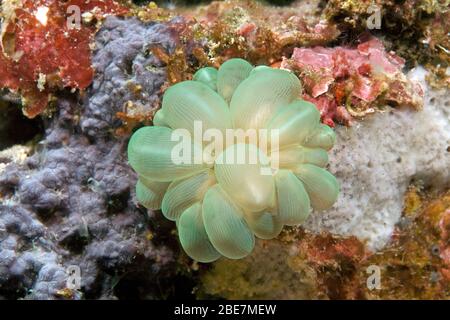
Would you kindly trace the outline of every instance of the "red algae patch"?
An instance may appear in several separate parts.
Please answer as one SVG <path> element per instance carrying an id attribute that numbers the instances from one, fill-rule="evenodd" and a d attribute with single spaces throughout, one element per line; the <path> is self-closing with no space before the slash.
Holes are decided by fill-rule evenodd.
<path id="1" fill-rule="evenodd" d="M 53 92 L 61 88 L 84 89 L 90 85 L 93 77 L 93 70 L 91 66 L 91 39 L 97 28 L 95 23 L 108 14 L 124 14 L 129 10 L 112 0 L 72 0 L 63 2 L 52 0 L 23 0 L 18 2 L 6 1 L 3 5 L 3 12 L 5 20 L 2 26 L 0 61 L 0 87 L 7 88 L 21 94 L 25 113 L 28 117 L 32 118 L 43 112 L 46 108 Z"/>

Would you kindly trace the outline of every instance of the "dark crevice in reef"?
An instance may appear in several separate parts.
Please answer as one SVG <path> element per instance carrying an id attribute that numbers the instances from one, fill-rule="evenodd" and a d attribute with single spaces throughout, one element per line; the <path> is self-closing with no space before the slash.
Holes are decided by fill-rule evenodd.
<path id="1" fill-rule="evenodd" d="M 162 275 L 156 279 L 152 276 L 151 265 L 147 264 L 146 268 L 140 268 L 136 270 L 129 270 L 120 276 L 116 277 L 116 282 L 112 289 L 115 297 L 122 300 L 151 299 L 180 299 L 194 300 L 193 288 L 194 288 L 196 284 L 191 277 L 180 275 Z M 152 287 L 152 291 L 148 289 Z"/>
<path id="2" fill-rule="evenodd" d="M 23 115 L 21 106 L 13 102 L 7 101 L 0 96 L 0 151 L 18 144 L 24 144 L 44 134 L 44 128 L 42 119 L 38 117 L 34 119 L 30 119 Z"/>

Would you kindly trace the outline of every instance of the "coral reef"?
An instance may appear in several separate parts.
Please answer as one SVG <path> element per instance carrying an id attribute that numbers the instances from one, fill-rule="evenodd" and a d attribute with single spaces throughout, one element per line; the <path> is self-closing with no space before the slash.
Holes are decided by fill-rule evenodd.
<path id="1" fill-rule="evenodd" d="M 291 58 L 283 60 L 281 67 L 296 71 L 305 87 L 304 98 L 316 104 L 322 113 L 322 122 L 334 127 L 334 120 L 344 124 L 349 125 L 354 117 L 362 117 L 388 105 L 395 106 L 405 106 L 420 110 L 423 104 L 423 90 L 419 84 L 411 81 L 401 72 L 405 61 L 391 52 L 387 53 L 381 41 L 375 38 L 371 38 L 362 42 L 354 49 L 342 47 L 326 48 L 322 47 L 306 48 L 295 48 Z"/>
<path id="2" fill-rule="evenodd" d="M 98 298 L 121 296 L 121 283 L 133 282 L 137 276 L 144 281 L 129 295 L 155 297 L 159 294 L 155 285 L 155 277 L 173 269 L 171 265 L 175 258 L 173 250 L 169 248 L 170 240 L 159 244 L 156 236 L 152 242 L 147 239 L 159 222 L 152 211 L 146 212 L 138 207 L 133 199 L 135 176 L 127 164 L 124 154 L 125 141 L 105 138 L 92 143 L 79 126 L 77 110 L 79 106 L 75 102 L 60 98 L 58 103 L 59 113 L 47 128 L 47 132 L 37 151 L 20 163 L 12 162 L 4 167 L 0 176 L 2 204 L 0 208 L 1 241 L 0 296 L 11 298 L 49 299 L 66 298 L 59 293 L 69 290 L 71 298 L 84 297 Z M 80 291 L 71 291 L 65 287 L 68 277 L 67 268 L 72 265 L 78 266 L 82 273 Z"/>
<path id="3" fill-rule="evenodd" d="M 121 105 L 112 102 L 126 91 L 116 83 L 126 85 L 127 80 L 118 66 L 123 66 L 123 58 L 135 59 L 135 77 L 146 89 L 149 99 L 157 99 L 162 83 L 167 80 L 163 70 L 143 74 L 142 66 L 138 61 L 160 63 L 149 53 L 144 57 L 141 38 L 125 40 L 129 35 L 122 28 L 127 23 L 117 18 L 110 18 L 104 28 L 111 36 L 111 46 L 102 46 L 92 60 L 98 62 L 104 58 L 106 76 L 101 72 L 95 82 L 99 87 L 97 91 L 89 92 L 83 100 L 60 95 L 56 102 L 56 114 L 50 119 L 45 119 L 45 134 L 41 141 L 33 148 L 13 147 L 1 152 L 0 181 L 0 261 L 0 297 L 7 298 L 48 299 L 109 298 L 164 298 L 184 288 L 177 289 L 172 282 L 161 279 L 177 277 L 177 256 L 178 244 L 165 235 L 169 234 L 171 226 L 164 221 L 159 214 L 139 207 L 134 199 L 134 188 L 137 178 L 128 165 L 125 155 L 127 137 L 118 137 L 113 134 L 117 127 L 114 118 Z M 165 39 L 167 47 L 174 48 L 169 28 L 160 24 L 142 24 L 131 18 L 128 25 L 149 29 L 145 34 L 151 42 Z M 81 287 L 78 291 L 67 288 L 68 266 L 78 266 L 81 270 Z M 96 111 L 91 103 L 99 103 L 100 97 L 109 99 Z M 123 54 L 112 56 L 110 50 L 122 50 Z M 106 32 L 100 32 L 97 37 L 105 37 Z"/>
<path id="4" fill-rule="evenodd" d="M 160 8 L 152 1 L 79 0 L 3 0 L 1 10 L 0 88 L 0 150 L 0 299 L 151 299 L 192 296 L 193 291 L 201 298 L 350 299 L 360 298 L 377 299 L 450 299 L 449 211 L 450 151 L 449 53 L 449 0 L 295 1 L 284 7 L 267 6 L 264 2 L 245 0 L 218 1 L 195 7 L 173 6 L 173 1 Z M 214 70 L 233 57 L 245 58 L 254 64 L 266 64 L 279 69 L 285 56 L 295 67 L 295 60 L 315 67 L 318 53 L 337 58 L 336 51 L 344 57 L 369 62 L 357 69 L 345 62 L 338 63 L 349 73 L 344 76 L 324 71 L 334 79 L 325 92 L 315 97 L 305 74 L 298 73 L 306 90 L 305 98 L 313 100 L 322 111 L 322 120 L 331 126 L 336 121 L 337 144 L 332 151 L 327 169 L 337 177 L 342 190 L 334 207 L 320 213 L 313 212 L 301 227 L 286 226 L 278 237 L 269 241 L 257 239 L 251 255 L 239 260 L 221 259 L 209 265 L 194 263 L 181 249 L 176 238 L 177 228 L 158 211 L 148 210 L 138 204 L 135 189 L 138 177 L 126 162 L 126 146 L 129 133 L 143 125 L 163 123 L 166 114 L 156 112 L 163 93 L 170 85 L 192 79 L 217 89 Z M 381 9 L 381 28 L 369 31 L 381 41 L 363 43 L 372 3 Z M 354 89 L 355 78 L 370 82 L 367 91 L 370 103 L 353 95 L 343 83 Z M 379 289 L 370 290 L 367 286 L 369 268 L 380 268 L 381 284 Z M 74 267 L 81 268 L 81 288 L 72 290 L 70 271 Z M 368 67 L 372 53 L 382 62 L 383 72 L 375 75 Z M 75 12 L 66 9 L 72 4 L 81 8 L 81 25 L 67 24 Z M 419 110 L 420 100 L 412 81 L 419 81 L 424 91 L 424 108 Z M 401 71 L 422 64 L 431 72 L 416 67 L 406 80 Z M 380 78 L 388 86 L 381 95 L 376 84 Z M 26 120 L 17 112 L 21 106 L 29 117 L 41 116 Z M 305 53 L 314 54 L 311 65 L 305 58 Z M 349 124 L 353 116 L 353 127 L 341 127 L 340 123 Z M 381 111 L 369 116 L 362 116 L 373 110 Z M 135 16 L 124 19 L 108 15 Z M 414 108 L 396 108 L 407 104 Z"/>
<path id="5" fill-rule="evenodd" d="M 115 133 L 126 124 L 130 130 L 139 123 L 145 123 L 151 120 L 160 100 L 161 87 L 167 80 L 166 71 L 166 64 L 150 51 L 155 44 L 169 53 L 173 53 L 178 42 L 177 32 L 174 28 L 175 20 L 170 23 L 144 23 L 135 18 L 123 19 L 112 16 L 106 19 L 101 29 L 97 34 L 95 43 L 96 47 L 92 60 L 93 66 L 96 71 L 92 86 L 88 91 L 85 101 L 85 116 L 81 122 L 81 126 L 86 133 L 93 138 L 103 133 Z"/>
<path id="6" fill-rule="evenodd" d="M 200 271 L 201 280 L 197 293 L 200 298 L 211 297 L 233 299 L 448 299 L 450 295 L 450 280 L 448 276 L 448 221 L 450 205 L 448 192 L 431 198 L 424 192 L 412 186 L 406 196 L 404 216 L 397 226 L 395 236 L 388 246 L 375 254 L 366 250 L 364 245 L 354 237 L 342 238 L 324 234 L 319 235 L 297 230 L 284 231 L 277 240 L 258 242 L 253 253 L 242 260 L 221 260 L 215 263 L 211 269 Z M 379 268 L 380 284 L 378 288 L 367 286 L 374 268 Z"/>
<path id="7" fill-rule="evenodd" d="M 21 94 L 25 114 L 30 117 L 34 117 L 44 111 L 51 99 L 51 94 L 61 88 L 85 89 L 90 85 L 93 75 L 93 70 L 91 66 L 91 40 L 96 28 L 95 22 L 101 19 L 108 14 L 124 14 L 129 10 L 112 0 L 94 0 L 90 1 L 74 0 L 67 1 L 25 0 L 18 1 L 6 0 L 2 2 L 2 24 L 0 62 L 0 88 L 8 88 Z M 79 13 L 79 20 L 74 16 Z"/>

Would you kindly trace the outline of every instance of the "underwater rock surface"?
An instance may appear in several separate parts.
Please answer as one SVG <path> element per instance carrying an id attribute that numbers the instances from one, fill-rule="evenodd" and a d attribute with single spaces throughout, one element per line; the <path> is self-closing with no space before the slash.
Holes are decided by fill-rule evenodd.
<path id="1" fill-rule="evenodd" d="M 92 0 L 88 1 L 72 0 L 67 1 L 49 0 L 25 0 L 17 1 L 5 0 L 0 3 L 0 11 L 3 23 L 0 36 L 1 47 L 0 54 L 0 88 L 7 88 L 22 95 L 23 109 L 24 113 L 31 118 L 35 117 L 44 111 L 56 91 L 63 88 L 80 89 L 86 89 L 91 83 L 94 71 L 91 66 L 91 55 L 90 42 L 97 28 L 97 22 L 102 20 L 108 14 L 126 14 L 129 10 L 113 0 Z M 84 14 L 84 18 L 78 21 L 73 13 L 74 7 Z"/>
<path id="2" fill-rule="evenodd" d="M 151 46 L 156 45 L 160 46 L 168 52 L 173 52 L 177 40 L 176 33 L 170 28 L 169 24 L 155 23 L 143 23 L 136 18 L 128 19 L 122 19 L 111 15 L 105 21 L 101 29 L 96 36 L 96 50 L 93 56 L 93 65 L 95 72 L 93 84 L 89 91 L 86 103 L 85 118 L 81 120 L 81 126 L 88 135 L 94 137 L 115 129 L 119 127 L 121 122 L 117 117 L 117 113 L 121 112 L 131 117 L 135 115 L 151 115 L 157 108 L 159 101 L 160 88 L 166 80 L 166 70 L 163 63 L 150 52 Z"/>
<path id="3" fill-rule="evenodd" d="M 376 250 L 382 248 L 392 235 L 393 229 L 401 215 L 404 195 L 409 184 L 415 182 L 434 189 L 443 189 L 450 184 L 450 156 L 448 150 L 450 143 L 450 98 L 447 90 L 433 91 L 428 88 L 425 92 L 425 102 L 423 111 L 413 111 L 405 109 L 392 109 L 386 112 L 373 115 L 349 128 L 336 127 L 337 142 L 330 154 L 330 170 L 337 178 L 341 185 L 341 192 L 335 205 L 330 210 L 320 213 L 312 214 L 306 224 L 310 230 L 317 232 L 326 231 L 343 235 L 354 235 L 361 239 L 368 240 L 369 249 Z M 427 88 L 424 78 L 426 70 L 418 68 L 408 76 L 420 81 L 423 87 Z"/>
<path id="4" fill-rule="evenodd" d="M 405 206 L 401 219 L 395 228 L 395 234 L 390 244 L 374 254 L 368 251 L 364 244 L 355 237 L 344 238 L 325 233 L 315 234 L 296 229 L 286 230 L 275 240 L 258 242 L 252 254 L 242 260 L 231 260 L 223 259 L 216 262 L 210 268 L 201 273 L 198 297 L 210 297 L 232 299 L 426 299 L 448 299 L 450 290 L 448 227 L 450 222 L 450 191 L 432 195 L 415 187 L 409 187 L 405 200 Z M 367 285 L 368 276 L 376 267 L 380 268 L 382 285 L 375 291 Z"/>
<path id="5" fill-rule="evenodd" d="M 168 48 L 173 46 L 169 32 L 163 24 L 142 24 L 133 19 L 127 22 L 111 17 L 97 37 L 98 50 L 94 58 L 97 73 L 94 82 L 94 90 L 87 97 L 87 103 L 85 107 L 73 100 L 60 96 L 57 105 L 58 113 L 45 124 L 46 132 L 44 137 L 36 147 L 34 154 L 27 158 L 14 156 L 5 151 L 5 161 L 0 168 L 0 298 L 54 299 L 59 298 L 159 298 L 161 279 L 155 284 L 157 277 L 164 275 L 170 278 L 176 256 L 171 246 L 177 250 L 177 245 L 164 239 L 164 235 L 171 233 L 154 213 L 138 207 L 134 199 L 134 188 L 137 178 L 127 162 L 125 152 L 127 143 L 125 138 L 118 138 L 111 134 L 115 127 L 115 116 L 126 100 L 140 101 L 142 105 L 156 100 L 161 86 L 165 79 L 165 73 L 156 59 L 149 54 L 144 58 L 145 44 L 152 41 L 163 42 Z M 81 291 L 67 289 L 68 266 L 78 266 L 81 270 Z M 136 99 L 127 95 L 127 82 L 131 79 L 140 84 L 147 95 Z M 142 69 L 149 64 L 158 65 L 157 70 L 150 72 Z M 156 227 L 161 235 L 152 235 Z M 133 74 L 126 74 L 129 66 Z M 100 45 L 104 40 L 109 45 Z"/>
<path id="6" fill-rule="evenodd" d="M 127 163 L 124 153 L 126 142 L 122 139 L 105 138 L 93 143 L 79 130 L 74 112 L 78 107 L 74 102 L 60 99 L 60 115 L 54 119 L 36 153 L 25 160 L 23 165 L 12 163 L 6 166 L 0 176 L 1 193 L 3 197 L 0 209 L 0 296 L 7 298 L 51 299 L 61 297 L 61 290 L 65 289 L 67 278 L 66 269 L 72 265 L 78 266 L 82 269 L 81 285 L 86 297 L 94 298 L 105 297 L 114 297 L 113 283 L 122 277 L 121 273 L 125 270 L 124 282 L 140 273 L 144 287 L 166 268 L 173 259 L 173 252 L 165 245 L 155 245 L 145 237 L 152 232 L 148 220 L 152 219 L 154 224 L 158 223 L 153 213 L 140 209 L 133 200 L 136 177 Z M 157 293 L 150 291 L 144 293 L 150 296 Z M 73 290 L 73 297 L 80 294 Z"/>
<path id="7" fill-rule="evenodd" d="M 125 155 L 127 140 L 113 135 L 122 124 L 120 113 L 138 120 L 141 115 L 150 120 L 160 101 L 161 87 L 167 80 L 165 63 L 152 54 L 151 45 L 156 44 L 171 54 L 177 45 L 178 36 L 169 23 L 143 23 L 136 19 L 109 17 L 96 37 L 93 61 L 95 72 L 93 86 L 81 100 L 60 96 L 52 119 L 46 119 L 44 136 L 38 146 L 18 145 L 0 152 L 0 298 L 50 299 L 111 298 L 164 298 L 175 293 L 174 282 L 189 287 L 185 280 L 177 281 L 178 260 L 189 259 L 179 252 L 179 245 L 173 236 L 173 225 L 166 223 L 159 212 L 147 211 L 137 205 L 134 192 L 137 177 L 129 166 Z M 329 169 L 338 179 L 342 187 L 341 195 L 333 208 L 321 213 L 314 212 L 307 224 L 308 234 L 297 247 L 280 242 L 257 241 L 255 255 L 237 262 L 238 270 L 230 269 L 228 260 L 219 260 L 213 267 L 227 275 L 225 289 L 232 292 L 227 295 L 219 288 L 210 288 L 209 293 L 229 298 L 242 287 L 229 280 L 240 282 L 239 271 L 250 275 L 249 284 L 239 297 L 292 298 L 317 298 L 316 285 L 323 281 L 338 285 L 357 271 L 344 269 L 362 257 L 366 248 L 355 238 L 335 240 L 331 234 L 319 235 L 315 233 L 326 231 L 367 240 L 368 248 L 373 251 L 383 248 L 395 234 L 395 224 L 400 221 L 406 188 L 412 183 L 434 190 L 447 187 L 450 180 L 450 112 L 448 91 L 431 91 L 427 88 L 424 109 L 419 112 L 400 108 L 369 116 L 356 122 L 352 128 L 337 127 L 337 146 L 332 150 Z M 272 39 L 270 28 L 247 23 L 245 11 L 242 19 L 236 19 L 220 36 L 242 32 L 244 49 L 237 47 L 233 54 L 249 51 L 255 60 L 272 57 L 275 65 L 285 46 L 316 43 L 324 45 L 338 37 L 332 25 L 318 33 L 294 19 L 298 27 L 284 36 L 281 32 L 275 47 L 252 47 L 259 41 L 258 34 L 264 39 Z M 304 254 L 305 248 L 314 253 L 325 246 L 314 237 L 332 244 L 327 252 L 338 252 L 321 263 L 304 266 L 290 259 L 279 263 L 278 259 Z M 80 292 L 67 288 L 69 266 L 79 266 L 82 272 Z M 228 58 L 227 48 L 236 37 L 231 36 L 218 47 L 218 54 Z M 423 70 L 417 69 L 411 76 L 423 81 Z M 209 281 L 215 285 L 223 285 L 213 273 Z M 261 284 L 262 274 L 271 278 L 270 285 Z M 302 236 L 302 229 L 293 229 L 295 237 Z M 264 266 L 257 272 L 247 267 L 252 266 Z M 343 298 L 338 294 L 327 294 L 328 298 Z M 340 279 L 342 272 L 350 274 L 347 278 Z M 324 279 L 317 271 L 331 276 Z M 194 263 L 188 271 L 199 269 Z M 352 292 L 351 298 L 358 297 L 358 292 Z M 190 295 L 193 288 L 186 288 Z"/>

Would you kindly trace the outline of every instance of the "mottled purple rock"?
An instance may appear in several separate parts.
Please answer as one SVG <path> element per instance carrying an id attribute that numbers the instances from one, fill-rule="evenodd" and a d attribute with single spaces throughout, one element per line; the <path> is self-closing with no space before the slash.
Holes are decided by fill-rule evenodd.
<path id="1" fill-rule="evenodd" d="M 176 259 L 179 248 L 176 242 L 164 240 L 164 234 L 169 234 L 173 225 L 164 221 L 159 212 L 148 212 L 136 203 L 134 190 L 137 177 L 126 161 L 127 139 L 116 137 L 112 134 L 119 124 L 115 118 L 116 112 L 121 111 L 125 100 L 148 107 L 158 99 L 160 87 L 166 79 L 164 66 L 145 49 L 149 44 L 158 43 L 169 50 L 173 49 L 175 40 L 173 32 L 166 24 L 144 24 L 135 19 L 123 20 L 110 16 L 96 37 L 97 48 L 93 58 L 96 73 L 93 87 L 89 91 L 82 106 L 73 97 L 59 97 L 57 104 L 57 114 L 45 123 L 45 134 L 34 152 L 23 164 L 10 162 L 0 175 L 0 192 L 2 204 L 0 208 L 0 298 L 52 299 L 63 298 L 160 298 L 164 292 L 164 279 L 174 275 L 177 268 Z M 68 271 L 69 266 L 79 267 L 81 272 L 81 288 L 67 295 Z M 131 96 L 127 86 L 127 81 L 133 81 L 142 86 L 145 94 L 139 97 Z M 167 286 L 173 288 L 173 283 L 167 282 Z"/>
<path id="2" fill-rule="evenodd" d="M 82 130 L 90 137 L 97 138 L 120 126 L 121 122 L 116 116 L 117 111 L 127 113 L 127 103 L 132 102 L 133 106 L 139 113 L 144 114 L 155 109 L 155 105 L 159 100 L 159 89 L 166 80 L 166 74 L 165 65 L 149 52 L 153 45 L 160 46 L 168 52 L 173 52 L 178 38 L 170 24 L 152 23 L 144 24 L 135 18 L 125 20 L 114 17 L 108 17 L 96 37 L 96 49 L 93 59 L 93 65 L 96 72 L 93 83 L 88 96 L 84 113 L 81 119 Z M 139 93 L 131 88 L 140 86 Z"/>

